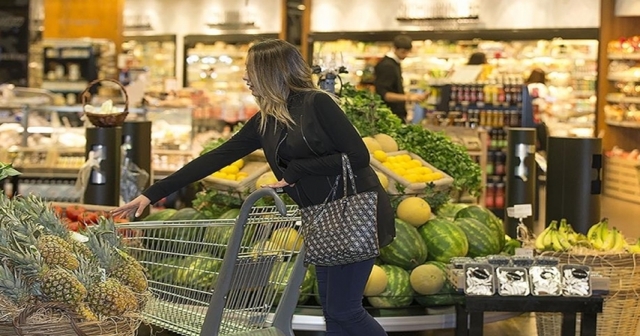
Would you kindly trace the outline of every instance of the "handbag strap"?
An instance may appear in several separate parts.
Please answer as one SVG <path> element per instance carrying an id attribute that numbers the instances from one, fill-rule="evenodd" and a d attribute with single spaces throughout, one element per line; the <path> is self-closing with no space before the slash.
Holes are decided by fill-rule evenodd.
<path id="1" fill-rule="evenodd" d="M 341 158 L 342 156 L 342 167 L 343 173 L 342 171 L 343 179 L 343 197 L 347 197 L 348 189 L 348 179 L 351 183 L 351 186 L 354 194 L 357 194 L 355 179 L 353 171 L 347 154 L 342 153 Z"/>

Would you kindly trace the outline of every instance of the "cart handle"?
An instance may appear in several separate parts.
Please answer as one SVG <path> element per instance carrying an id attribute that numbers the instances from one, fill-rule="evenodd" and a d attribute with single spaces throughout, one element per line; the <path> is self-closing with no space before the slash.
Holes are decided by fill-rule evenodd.
<path id="1" fill-rule="evenodd" d="M 265 187 L 257 190 L 250 194 L 243 203 L 241 207 L 239 217 L 243 217 L 244 219 L 248 218 L 252 208 L 257 201 L 264 197 L 269 196 L 274 199 L 276 208 L 282 216 L 287 216 L 287 210 L 286 206 L 284 202 L 278 195 L 275 190 L 276 189 Z"/>

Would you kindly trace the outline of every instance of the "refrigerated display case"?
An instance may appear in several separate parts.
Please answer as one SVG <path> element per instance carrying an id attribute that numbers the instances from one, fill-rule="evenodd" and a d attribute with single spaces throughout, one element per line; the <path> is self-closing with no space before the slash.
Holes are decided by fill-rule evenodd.
<path id="1" fill-rule="evenodd" d="M 450 82 L 449 77 L 466 64 L 470 55 L 475 52 L 485 52 L 489 63 L 475 80 L 478 85 L 497 83 L 523 83 L 533 68 L 540 68 L 546 72 L 549 95 L 545 98 L 548 104 L 544 120 L 550 127 L 552 136 L 593 136 L 595 125 L 596 86 L 598 42 L 596 29 L 568 29 L 564 30 L 484 31 L 397 32 L 345 33 L 311 33 L 310 63 L 329 69 L 345 66 L 350 73 L 340 76 L 343 81 L 363 87 L 373 88 L 374 66 L 391 49 L 394 36 L 398 34 L 407 34 L 414 39 L 413 53 L 403 61 L 403 75 L 405 90 L 431 90 L 432 99 L 424 105 L 433 110 L 440 111 L 442 106 L 439 102 L 442 95 L 438 88 Z"/>
<path id="2" fill-rule="evenodd" d="M 176 51 L 177 35 L 129 35 L 124 37 L 125 42 L 123 42 L 122 47 L 123 52 L 128 56 L 129 67 L 135 69 L 142 69 L 146 71 L 148 77 L 145 89 L 146 92 L 164 92 L 165 80 L 176 78 Z"/>
<path id="3" fill-rule="evenodd" d="M 242 79 L 245 69 L 245 60 L 248 49 L 253 42 L 268 38 L 277 38 L 277 34 L 262 34 L 256 35 L 243 34 L 239 35 L 193 35 L 185 36 L 184 45 L 185 49 L 184 70 L 184 87 L 196 89 L 203 93 L 203 97 L 194 109 L 194 126 L 200 133 L 209 130 L 220 130 L 246 120 L 258 112 L 258 108 L 253 97 Z"/>

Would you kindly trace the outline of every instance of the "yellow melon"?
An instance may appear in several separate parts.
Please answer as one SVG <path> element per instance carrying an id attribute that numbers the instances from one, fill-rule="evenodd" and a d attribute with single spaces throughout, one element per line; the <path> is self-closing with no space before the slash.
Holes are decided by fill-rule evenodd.
<path id="1" fill-rule="evenodd" d="M 255 185 L 256 189 L 259 189 L 266 185 L 277 183 L 278 181 L 275 175 L 272 171 L 270 171 L 261 175 L 256 181 Z"/>
<path id="2" fill-rule="evenodd" d="M 382 268 L 378 265 L 374 265 L 372 269 L 365 287 L 364 296 L 376 296 L 381 294 L 385 291 L 388 282 L 388 278 L 386 274 Z"/>
<path id="3" fill-rule="evenodd" d="M 288 251 L 292 251 L 293 250 L 298 251 L 301 249 L 303 241 L 296 230 L 292 228 L 280 228 L 273 231 L 271 237 L 270 241 L 281 248 Z"/>
<path id="4" fill-rule="evenodd" d="M 446 280 L 444 272 L 437 266 L 430 264 L 424 264 L 417 267 L 411 271 L 410 278 L 411 287 L 418 293 L 424 295 L 432 295 L 438 293 L 444 285 Z"/>
<path id="5" fill-rule="evenodd" d="M 386 134 L 381 134 L 374 135 L 374 139 L 379 143 L 381 147 L 384 152 L 394 152 L 398 151 L 398 145 L 396 141 L 390 136 Z"/>
<path id="6" fill-rule="evenodd" d="M 389 182 L 388 177 L 384 174 L 380 172 L 376 171 L 376 175 L 377 175 L 384 190 L 386 191 L 388 190 Z"/>
<path id="7" fill-rule="evenodd" d="M 425 223 L 430 219 L 432 214 L 431 209 L 429 205 L 424 199 L 417 197 L 408 197 L 401 201 L 397 209 L 396 214 L 398 218 L 410 224 L 415 227 L 419 227 Z"/>
<path id="8" fill-rule="evenodd" d="M 378 142 L 375 139 L 371 137 L 364 137 L 362 139 L 370 154 L 372 154 L 377 150 L 382 150 L 382 148 Z"/>

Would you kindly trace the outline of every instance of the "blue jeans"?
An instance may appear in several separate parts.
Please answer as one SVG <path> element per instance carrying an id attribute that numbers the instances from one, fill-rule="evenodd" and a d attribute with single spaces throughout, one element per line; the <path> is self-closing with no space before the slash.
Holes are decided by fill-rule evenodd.
<path id="1" fill-rule="evenodd" d="M 374 263 L 374 259 L 351 264 L 336 266 L 316 266 L 316 273 L 318 284 L 319 295 L 326 324 L 326 336 L 345 336 L 352 335 L 381 336 L 387 334 L 377 321 L 364 309 L 362 302 L 364 289 Z"/>

